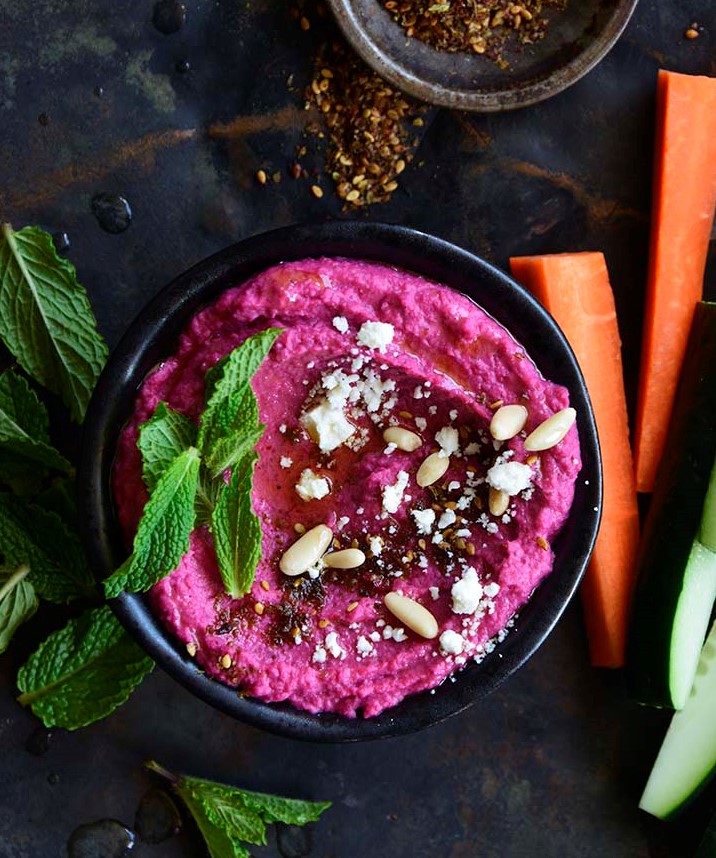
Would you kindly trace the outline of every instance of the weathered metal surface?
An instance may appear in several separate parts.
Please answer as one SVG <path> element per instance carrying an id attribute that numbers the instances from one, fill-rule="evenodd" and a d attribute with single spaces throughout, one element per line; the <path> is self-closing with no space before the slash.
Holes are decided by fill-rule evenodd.
<path id="1" fill-rule="evenodd" d="M 579 605 L 575 603 L 545 646 L 508 684 L 474 709 L 420 735 L 357 747 L 304 745 L 255 731 L 215 713 L 157 672 L 113 718 L 75 734 L 54 734 L 45 749 L 34 718 L 13 702 L 15 668 L 39 635 L 36 625 L 23 630 L 11 652 L 0 660 L 0 858 L 47 858 L 64 855 L 68 836 L 79 824 L 110 817 L 132 826 L 138 803 L 151 783 L 138 766 L 150 755 L 170 767 L 285 794 L 334 800 L 334 807 L 308 837 L 282 832 L 282 854 L 351 858 L 373 855 L 422 856 L 689 856 L 716 801 L 712 788 L 680 822 L 664 826 L 640 814 L 635 806 L 667 720 L 666 714 L 639 709 L 627 701 L 621 676 L 588 667 Z M 152 23 L 152 2 L 0 0 L 0 215 L 14 224 L 37 223 L 70 237 L 70 251 L 111 345 L 148 299 L 179 271 L 238 238 L 300 219 L 345 216 L 332 193 L 315 200 L 306 181 L 288 178 L 306 117 L 300 97 L 286 88 L 289 74 L 299 88 L 308 77 L 318 29 L 301 32 L 280 0 L 240 3 L 187 0 L 186 23 L 178 32 L 163 36 Z M 476 116 L 438 111 L 394 199 L 371 215 L 438 233 L 504 266 L 510 254 L 590 249 L 605 250 L 618 297 L 630 401 L 633 405 L 648 231 L 655 74 L 659 66 L 695 73 L 716 73 L 716 9 L 711 0 L 683 4 L 643 0 L 624 36 L 602 64 L 570 90 L 540 105 L 506 115 Z M 101 231 L 92 211 L 91 199 L 102 193 L 124 196 L 134 213 L 130 227 L 118 235 Z M 155 846 L 137 845 L 133 855 L 200 856 L 203 848 L 189 825 L 180 835 Z M 260 187 L 253 177 L 259 167 L 283 173 L 280 183 Z M 682 34 L 693 20 L 706 28 L 698 39 L 688 42 Z M 276 840 L 256 855 L 281 855 Z M 50 611 L 37 621 L 52 624 Z"/>

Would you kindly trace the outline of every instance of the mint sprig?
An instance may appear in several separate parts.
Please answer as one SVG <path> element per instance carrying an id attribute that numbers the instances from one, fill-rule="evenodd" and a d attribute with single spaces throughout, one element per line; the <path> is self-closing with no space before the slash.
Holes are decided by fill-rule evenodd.
<path id="1" fill-rule="evenodd" d="M 17 628 L 32 617 L 39 604 L 34 589 L 27 579 L 31 568 L 26 563 L 16 569 L 0 568 L 0 654 L 6 650 Z"/>
<path id="2" fill-rule="evenodd" d="M 15 232 L 8 223 L 0 226 L 0 336 L 25 371 L 42 385 L 61 397 L 76 422 L 82 421 L 92 391 L 107 356 L 107 348 L 97 330 L 96 323 L 85 291 L 77 281 L 74 265 L 57 255 L 50 235 L 36 227 L 27 227 Z"/>
<path id="3" fill-rule="evenodd" d="M 134 540 L 133 553 L 103 584 L 107 598 L 114 598 L 125 589 L 135 593 L 148 589 L 176 568 L 189 547 L 189 538 L 195 522 L 194 504 L 196 493 L 200 461 L 199 454 L 196 448 L 190 447 L 178 455 L 159 478 L 144 509 Z"/>
<path id="4" fill-rule="evenodd" d="M 19 671 L 17 682 L 21 694 L 17 700 L 24 706 L 29 706 L 47 727 L 58 727 L 74 730 L 107 716 L 126 701 L 134 689 L 153 668 L 153 662 L 135 642 L 106 605 L 88 611 L 48 637 Z"/>
<path id="5" fill-rule="evenodd" d="M 282 329 L 271 328 L 253 336 L 219 362 L 206 375 L 206 405 L 198 428 L 187 418 L 160 401 L 152 418 L 141 426 L 138 446 L 142 455 L 143 479 L 150 494 L 135 536 L 133 554 L 105 582 L 105 594 L 111 598 L 123 591 L 136 592 L 147 590 L 175 569 L 188 549 L 190 533 L 196 522 L 208 526 L 213 537 L 219 569 L 226 591 L 235 599 L 250 591 L 261 554 L 262 529 L 251 503 L 252 478 L 257 458 L 254 449 L 265 428 L 259 421 L 258 405 L 250 381 Z M 228 481 L 224 478 L 227 470 L 232 471 Z"/>
<path id="6" fill-rule="evenodd" d="M 205 840 L 212 858 L 248 858 L 249 852 L 245 844 L 266 845 L 266 825 L 278 822 L 301 826 L 318 820 L 323 812 L 332 806 L 330 802 L 304 801 L 250 791 L 204 779 L 173 774 L 153 760 L 144 764 L 147 769 L 167 779 L 178 796 L 182 799 L 194 818 Z"/>

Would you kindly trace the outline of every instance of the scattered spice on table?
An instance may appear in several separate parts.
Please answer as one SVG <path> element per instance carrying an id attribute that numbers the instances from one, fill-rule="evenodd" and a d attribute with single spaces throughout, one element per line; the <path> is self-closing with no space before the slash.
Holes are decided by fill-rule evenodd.
<path id="1" fill-rule="evenodd" d="M 307 125 L 307 132 L 320 138 L 327 138 L 326 169 L 335 183 L 338 196 L 349 206 L 357 207 L 388 201 L 399 184 L 398 178 L 412 160 L 419 141 L 412 130 L 423 125 L 422 114 L 427 108 L 394 88 L 371 70 L 342 41 L 334 40 L 325 45 L 317 58 L 313 77 L 306 91 L 306 108 L 316 107 L 322 118 Z"/>
<path id="2" fill-rule="evenodd" d="M 566 8 L 567 0 L 523 0 L 519 3 L 508 0 L 391 0 L 385 0 L 384 6 L 405 31 L 407 36 L 416 38 L 439 50 L 451 52 L 473 52 L 487 57 L 504 69 L 510 65 L 504 51 L 513 46 L 519 47 L 537 42 L 544 37 L 548 24 L 548 13 L 558 13 Z"/>

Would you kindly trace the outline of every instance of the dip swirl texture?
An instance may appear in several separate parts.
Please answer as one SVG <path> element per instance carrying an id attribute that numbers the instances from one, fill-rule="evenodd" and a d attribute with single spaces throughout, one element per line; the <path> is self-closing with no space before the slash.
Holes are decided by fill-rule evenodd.
<path id="1" fill-rule="evenodd" d="M 253 506 L 263 526 L 262 556 L 250 594 L 235 601 L 224 592 L 208 530 L 198 526 L 180 566 L 150 591 L 153 610 L 210 675 L 263 701 L 287 701 L 307 711 L 373 716 L 413 693 L 435 687 L 474 660 L 481 660 L 501 640 L 536 586 L 553 568 L 552 542 L 568 515 L 581 462 L 576 426 L 553 448 L 535 454 L 523 449 L 526 434 L 570 403 L 567 390 L 544 379 L 529 356 L 504 328 L 466 297 L 410 273 L 367 262 L 343 259 L 310 259 L 276 266 L 225 292 L 217 302 L 198 313 L 180 338 L 176 352 L 146 378 L 118 445 L 113 484 L 119 518 L 127 540 L 131 540 L 147 499 L 137 442 L 139 429 L 161 400 L 198 422 L 204 406 L 204 373 L 249 336 L 274 325 L 285 329 L 252 381 L 265 427 L 253 483 Z M 360 548 L 366 561 L 351 570 L 321 565 L 298 577 L 288 577 L 278 569 L 281 556 L 303 531 L 323 523 L 333 531 L 333 550 Z M 386 609 L 384 596 L 394 590 L 425 606 L 437 621 L 439 636 L 428 640 L 415 633 Z M 501 443 L 488 432 L 494 411 L 503 404 L 520 404 L 528 410 L 524 431 Z M 433 453 L 448 466 L 437 482 L 421 487 L 415 477 L 422 462 Z M 383 439 L 384 431 L 396 425 L 420 436 L 418 449 L 407 451 Z M 490 483 L 508 488 L 505 511 L 495 516 L 489 509 Z M 314 417 L 322 406 L 330 421 Z"/>

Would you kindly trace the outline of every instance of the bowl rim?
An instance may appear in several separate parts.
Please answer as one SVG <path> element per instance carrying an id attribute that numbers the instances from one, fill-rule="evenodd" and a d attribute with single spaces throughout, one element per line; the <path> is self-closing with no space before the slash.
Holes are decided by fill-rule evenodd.
<path id="1" fill-rule="evenodd" d="M 518 314 L 518 324 L 502 324 L 523 346 L 537 331 L 553 340 L 555 357 L 546 376 L 568 386 L 571 404 L 578 410 L 582 465 L 568 522 L 581 530 L 565 547 L 567 566 L 554 571 L 538 586 L 520 616 L 528 615 L 480 665 L 471 664 L 452 682 L 415 694 L 372 718 L 350 718 L 332 713 L 311 714 L 286 703 L 267 703 L 245 696 L 200 672 L 182 644 L 153 615 L 143 594 L 123 594 L 108 603 L 118 618 L 159 665 L 188 690 L 216 708 L 248 724 L 288 737 L 310 741 L 348 742 L 406 734 L 437 723 L 461 711 L 490 692 L 529 659 L 552 630 L 578 586 L 592 550 L 601 517 L 602 482 L 599 443 L 591 405 L 575 356 L 554 320 L 523 288 L 495 266 L 443 239 L 402 226 L 373 222 L 340 221 L 298 224 L 249 237 L 199 262 L 162 289 L 135 318 L 110 356 L 92 396 L 83 428 L 82 453 L 78 474 L 79 520 L 91 568 L 104 577 L 126 556 L 116 521 L 110 483 L 116 440 L 133 407 L 136 391 L 152 367 L 173 351 L 171 345 L 193 315 L 223 292 L 276 263 L 329 256 L 369 260 L 410 270 L 467 294 L 455 284 L 479 284 L 487 301 L 468 296 L 494 317 L 489 306 L 506 306 Z M 567 523 L 553 545 L 558 554 Z M 542 597 L 547 606 L 531 608 Z"/>
<path id="2" fill-rule="evenodd" d="M 487 91 L 453 88 L 432 82 L 414 72 L 410 66 L 400 62 L 371 39 L 361 25 L 351 0 L 327 0 L 338 25 L 347 41 L 363 60 L 379 75 L 406 93 L 424 102 L 443 107 L 482 113 L 499 112 L 516 109 L 539 103 L 565 90 L 591 71 L 610 51 L 625 29 L 637 5 L 639 0 L 618 0 L 602 32 L 574 57 L 545 76 L 516 88 L 505 88 Z"/>

